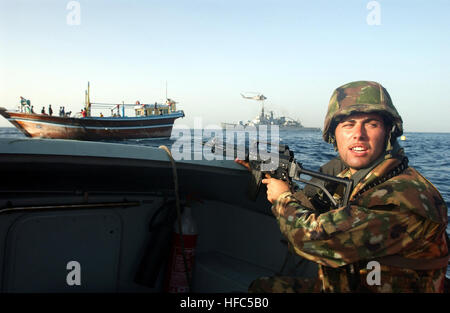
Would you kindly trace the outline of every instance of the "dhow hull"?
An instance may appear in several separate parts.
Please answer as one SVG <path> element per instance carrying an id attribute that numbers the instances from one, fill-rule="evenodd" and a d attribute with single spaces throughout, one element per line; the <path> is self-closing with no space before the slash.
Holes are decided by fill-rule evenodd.
<path id="1" fill-rule="evenodd" d="M 0 108 L 0 113 L 17 128 L 28 137 L 59 139 L 92 140 L 118 140 L 148 138 L 170 138 L 175 119 L 184 117 L 184 113 L 181 111 L 164 115 L 144 117 L 99 117 L 77 118 L 53 116 L 12 112 Z"/>

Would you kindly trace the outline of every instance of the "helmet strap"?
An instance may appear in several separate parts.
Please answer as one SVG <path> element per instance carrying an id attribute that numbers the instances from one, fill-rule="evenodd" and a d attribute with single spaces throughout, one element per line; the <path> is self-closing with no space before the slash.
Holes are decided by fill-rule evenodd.
<path id="1" fill-rule="evenodd" d="M 395 148 L 396 138 L 392 136 L 396 130 L 396 127 L 394 123 L 387 137 L 386 138 L 386 147 L 385 151 L 387 152 L 386 155 L 386 156 L 390 155 L 391 156 L 395 153 L 394 148 Z"/>

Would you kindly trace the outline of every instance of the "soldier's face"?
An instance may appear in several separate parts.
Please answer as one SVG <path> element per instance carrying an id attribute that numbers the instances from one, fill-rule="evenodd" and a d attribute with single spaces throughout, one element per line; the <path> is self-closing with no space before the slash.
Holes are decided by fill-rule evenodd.
<path id="1" fill-rule="evenodd" d="M 378 158 L 384 150 L 385 144 L 386 129 L 383 120 L 381 116 L 373 113 L 369 114 L 362 113 L 353 114 L 341 121 L 336 127 L 335 134 L 339 154 L 341 158 L 350 168 L 353 175 L 357 170 L 365 168 Z"/>

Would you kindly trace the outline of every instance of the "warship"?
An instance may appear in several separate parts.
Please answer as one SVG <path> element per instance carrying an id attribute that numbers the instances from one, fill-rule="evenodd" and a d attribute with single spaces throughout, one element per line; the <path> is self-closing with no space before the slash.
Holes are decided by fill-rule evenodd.
<path id="1" fill-rule="evenodd" d="M 304 127 L 300 121 L 286 116 L 275 117 L 273 111 L 269 111 L 266 115 L 264 108 L 264 101 L 268 98 L 261 94 L 257 94 L 256 96 L 246 96 L 241 93 L 242 98 L 254 100 L 262 102 L 262 106 L 260 114 L 252 120 L 244 121 L 240 121 L 237 123 L 230 123 L 222 122 L 221 125 L 222 128 L 232 128 L 238 126 L 253 126 L 257 127 L 263 125 L 271 126 L 276 124 L 280 130 L 313 131 L 321 131 L 321 129 L 316 127 Z"/>

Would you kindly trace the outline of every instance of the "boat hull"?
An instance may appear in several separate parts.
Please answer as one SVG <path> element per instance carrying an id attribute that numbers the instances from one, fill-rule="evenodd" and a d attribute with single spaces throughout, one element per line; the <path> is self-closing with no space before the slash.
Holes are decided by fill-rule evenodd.
<path id="1" fill-rule="evenodd" d="M 0 113 L 17 128 L 23 132 L 28 137 L 60 139 L 91 140 L 118 140 L 148 138 L 170 138 L 175 119 L 184 117 L 184 113 L 181 111 L 164 115 L 143 117 L 120 117 L 116 118 L 112 117 L 101 117 L 75 118 L 22 113 L 6 111 L 5 109 L 0 109 Z"/>
<path id="2" fill-rule="evenodd" d="M 178 195 L 182 206 L 188 202 L 198 230 L 192 278 L 192 293 L 217 293 L 246 292 L 252 281 L 259 277 L 272 276 L 282 268 L 292 275 L 317 276 L 317 266 L 306 260 L 299 266 L 299 257 L 294 256 L 286 263 L 287 245 L 280 240 L 282 235 L 263 191 L 254 202 L 246 196 L 250 172 L 231 160 L 181 160 L 176 162 L 177 180 L 173 175 L 173 164 L 164 150 L 152 147 L 113 143 L 64 140 L 0 138 L 0 171 L 6 179 L 0 180 L 0 267 L 0 290 L 7 293 L 82 292 L 163 292 L 169 259 L 168 252 L 172 245 L 172 229 L 176 222 L 176 216 L 172 216 L 175 200 Z"/>

